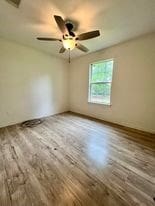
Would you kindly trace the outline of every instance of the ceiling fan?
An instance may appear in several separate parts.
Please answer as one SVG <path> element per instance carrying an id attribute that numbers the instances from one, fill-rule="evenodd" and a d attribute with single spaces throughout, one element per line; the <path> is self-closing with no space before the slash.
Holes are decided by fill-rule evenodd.
<path id="1" fill-rule="evenodd" d="M 73 23 L 69 21 L 64 21 L 62 17 L 60 16 L 54 15 L 54 17 L 58 27 L 62 33 L 62 37 L 61 39 L 55 38 L 49 38 L 41 37 L 37 37 L 38 40 L 49 41 L 59 41 L 63 44 L 59 52 L 59 53 L 63 53 L 67 50 L 69 50 L 69 51 L 75 48 L 76 48 L 84 52 L 88 52 L 90 50 L 83 45 L 78 42 L 81 41 L 86 40 L 100 36 L 100 34 L 99 30 L 92 31 L 84 33 L 77 35 L 73 32 L 75 28 L 74 27 Z"/>

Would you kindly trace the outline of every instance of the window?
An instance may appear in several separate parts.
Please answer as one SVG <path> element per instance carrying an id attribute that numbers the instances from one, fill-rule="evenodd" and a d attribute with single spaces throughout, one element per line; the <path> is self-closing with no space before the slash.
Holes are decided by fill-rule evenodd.
<path id="1" fill-rule="evenodd" d="M 89 97 L 88 101 L 93 103 L 97 103 L 109 105 L 111 104 L 111 86 L 112 82 L 113 66 L 113 60 L 111 59 L 112 60 L 107 60 L 94 63 L 93 62 L 90 66 L 89 75 Z"/>

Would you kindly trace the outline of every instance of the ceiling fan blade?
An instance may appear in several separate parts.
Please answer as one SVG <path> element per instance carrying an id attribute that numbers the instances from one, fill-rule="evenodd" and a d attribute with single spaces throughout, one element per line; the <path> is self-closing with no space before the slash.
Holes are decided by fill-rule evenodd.
<path id="1" fill-rule="evenodd" d="M 69 35 L 68 29 L 67 28 L 65 24 L 65 22 L 62 18 L 61 16 L 54 15 L 55 20 L 60 30 L 63 34 L 68 34 Z"/>
<path id="2" fill-rule="evenodd" d="M 79 36 L 78 34 L 77 40 L 85 40 L 97 37 L 98 36 L 100 36 L 100 34 L 99 30 L 95 30 L 97 31 L 92 31 L 80 34 Z"/>
<path id="3" fill-rule="evenodd" d="M 63 53 L 67 50 L 63 47 L 62 47 L 59 52 L 59 53 Z"/>
<path id="4" fill-rule="evenodd" d="M 37 40 L 50 41 L 60 41 L 60 39 L 55 38 L 51 38 L 41 37 L 37 37 Z"/>
<path id="5" fill-rule="evenodd" d="M 88 52 L 90 50 L 83 45 L 78 43 L 76 46 L 76 48 L 77 48 L 82 51 L 84 52 Z"/>

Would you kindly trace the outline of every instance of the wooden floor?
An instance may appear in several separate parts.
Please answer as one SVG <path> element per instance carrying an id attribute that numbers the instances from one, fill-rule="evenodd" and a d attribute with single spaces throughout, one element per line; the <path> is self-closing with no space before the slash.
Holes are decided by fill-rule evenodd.
<path id="1" fill-rule="evenodd" d="M 68 113 L 65 113 L 60 115 L 56 115 L 46 119 L 43 123 L 33 128 L 22 128 L 18 125 L 0 129 L 0 206 L 88 206 L 155 206 L 155 202 L 153 199 L 155 196 L 155 139 L 138 134 L 111 127 L 98 122 Z"/>

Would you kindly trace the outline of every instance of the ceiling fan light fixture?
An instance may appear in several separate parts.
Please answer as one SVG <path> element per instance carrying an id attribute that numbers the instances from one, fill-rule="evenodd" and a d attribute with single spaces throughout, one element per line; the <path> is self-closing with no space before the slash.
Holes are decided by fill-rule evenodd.
<path id="1" fill-rule="evenodd" d="M 73 38 L 69 38 L 67 39 L 63 39 L 63 45 L 65 49 L 69 50 L 73 50 L 75 48 L 76 44 L 75 40 Z"/>
<path id="2" fill-rule="evenodd" d="M 38 37 L 37 38 L 38 40 L 49 41 L 60 41 L 63 45 L 59 51 L 59 53 L 63 53 L 67 50 L 69 50 L 69 56 L 70 54 L 70 50 L 72 50 L 75 48 L 79 49 L 80 50 L 85 53 L 89 51 L 85 46 L 79 43 L 79 41 L 87 40 L 100 36 L 100 31 L 98 30 L 91 31 L 87 32 L 77 35 L 74 32 L 75 28 L 71 21 L 66 21 L 60 16 L 54 15 L 54 18 L 58 27 L 62 34 L 62 38 L 61 39 L 57 38 Z M 21 1 L 19 0 L 11 0 L 14 1 Z"/>

